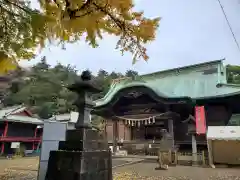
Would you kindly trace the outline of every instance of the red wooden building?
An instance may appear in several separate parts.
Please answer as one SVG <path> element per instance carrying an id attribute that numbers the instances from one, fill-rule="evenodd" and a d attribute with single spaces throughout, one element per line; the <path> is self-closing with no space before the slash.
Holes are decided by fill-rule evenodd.
<path id="1" fill-rule="evenodd" d="M 41 141 L 42 132 L 42 128 L 40 128 L 43 123 L 43 121 L 33 116 L 33 115 L 26 107 L 22 106 L 12 106 L 14 107 L 10 107 L 2 108 L 0 111 L 0 152 L 1 154 L 5 154 L 12 153 L 12 143 L 19 144 L 21 149 L 22 148 L 25 150 L 34 150 L 37 148 Z"/>

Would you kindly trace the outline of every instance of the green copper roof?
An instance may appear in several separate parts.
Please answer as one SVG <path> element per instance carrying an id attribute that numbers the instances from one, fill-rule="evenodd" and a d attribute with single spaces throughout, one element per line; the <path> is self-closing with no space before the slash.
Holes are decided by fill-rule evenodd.
<path id="1" fill-rule="evenodd" d="M 127 88 L 137 86 L 142 86 L 150 88 L 158 95 L 162 97 L 174 98 L 189 97 L 193 99 L 197 99 L 226 96 L 240 93 L 240 86 L 228 85 L 226 79 L 226 70 L 223 65 L 222 60 L 217 60 L 185 67 L 177 68 L 158 72 L 144 75 L 138 77 L 134 79 L 121 80 L 120 82 L 112 84 L 109 91 L 105 96 L 105 97 L 96 101 L 96 107 L 101 106 L 106 104 L 110 102 L 113 97 L 121 90 Z"/>

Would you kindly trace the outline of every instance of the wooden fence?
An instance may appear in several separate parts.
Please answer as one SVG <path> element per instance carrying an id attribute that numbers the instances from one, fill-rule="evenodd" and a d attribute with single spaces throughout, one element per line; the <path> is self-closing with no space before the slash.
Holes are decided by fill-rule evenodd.
<path id="1" fill-rule="evenodd" d="M 158 150 L 159 152 L 159 146 L 154 146 L 154 144 L 153 143 L 150 147 L 149 144 L 125 144 L 119 149 L 126 150 L 128 155 L 138 155 L 157 156 L 155 157 L 159 156 Z M 165 152 L 167 153 L 169 158 L 169 162 L 171 162 L 171 164 L 188 165 L 192 165 L 194 163 L 193 161 L 193 155 L 191 152 L 179 151 L 173 151 L 169 152 Z M 197 162 L 195 162 L 195 164 L 199 165 L 204 166 L 208 165 L 208 155 L 207 151 L 201 151 L 197 153 Z"/>
<path id="2" fill-rule="evenodd" d="M 204 151 L 199 152 L 195 155 L 197 155 L 196 162 L 193 161 L 193 154 L 188 152 L 181 152 L 173 151 L 169 150 L 169 152 L 158 152 L 158 159 L 162 156 L 168 157 L 169 166 L 170 165 L 197 165 L 202 166 L 204 167 L 208 165 L 208 156 L 206 156 L 206 152 Z"/>
<path id="3" fill-rule="evenodd" d="M 192 165 L 193 163 L 193 155 L 195 154 L 188 152 L 173 152 L 176 153 L 177 159 L 176 157 L 177 161 L 177 164 L 184 165 Z M 207 166 L 208 164 L 208 153 L 205 151 L 201 151 L 196 154 L 197 158 L 196 157 L 197 161 L 196 164 L 198 165 Z"/>

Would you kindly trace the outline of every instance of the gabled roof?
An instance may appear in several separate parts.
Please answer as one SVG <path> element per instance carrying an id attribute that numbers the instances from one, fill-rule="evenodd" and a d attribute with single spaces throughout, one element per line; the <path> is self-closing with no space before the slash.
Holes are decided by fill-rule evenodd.
<path id="1" fill-rule="evenodd" d="M 103 106 L 111 102 L 115 95 L 121 91 L 126 88 L 139 87 L 139 86 L 146 87 L 152 90 L 156 94 L 160 97 L 169 98 L 185 98 L 187 97 L 193 100 L 205 99 L 222 97 L 235 95 L 240 93 L 240 86 L 227 85 L 226 73 L 226 69 L 223 65 L 222 60 L 213 61 L 172 69 L 144 75 L 137 77 L 133 79 L 127 79 L 116 81 L 111 86 L 107 94 L 101 99 L 95 101 L 97 107 Z"/>
<path id="2" fill-rule="evenodd" d="M 43 121 L 41 119 L 34 117 L 28 116 L 24 116 L 18 115 L 16 114 L 25 111 L 27 111 L 27 109 L 26 107 L 22 105 L 17 105 L 19 106 L 13 106 L 4 108 L 0 110 L 0 121 L 18 122 L 24 123 L 37 124 L 43 124 Z"/>
<path id="3" fill-rule="evenodd" d="M 23 111 L 27 108 L 26 107 L 22 105 L 19 105 L 15 106 L 7 107 L 0 109 L 0 118 L 5 117 L 3 116 L 7 116 L 11 114 L 15 114 Z"/>
<path id="4" fill-rule="evenodd" d="M 43 120 L 36 118 L 25 116 L 14 115 L 10 115 L 5 119 L 1 119 L 0 121 L 3 120 L 1 121 L 6 121 L 6 120 L 10 122 L 18 122 L 22 123 L 35 124 L 39 124 L 39 125 L 43 124 Z"/>

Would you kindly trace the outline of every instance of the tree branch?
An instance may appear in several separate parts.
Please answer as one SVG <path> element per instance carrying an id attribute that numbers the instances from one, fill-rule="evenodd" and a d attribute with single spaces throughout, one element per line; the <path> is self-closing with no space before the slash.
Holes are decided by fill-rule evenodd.
<path id="1" fill-rule="evenodd" d="M 90 14 L 93 13 L 93 10 L 89 10 L 91 11 L 87 11 L 86 13 L 79 15 L 75 15 L 73 18 L 72 16 L 73 20 L 75 18 L 80 18 Z"/>
<path id="2" fill-rule="evenodd" d="M 133 31 L 129 26 L 128 28 L 126 24 L 123 19 L 122 23 L 121 20 L 115 17 L 109 12 L 108 13 L 107 9 L 98 5 L 94 2 L 93 1 L 93 5 L 99 10 L 103 12 L 111 18 L 123 32 L 123 36 L 122 39 L 127 36 L 127 37 L 131 39 L 130 40 L 136 44 L 137 48 L 137 49 L 140 53 L 141 55 L 145 54 L 145 53 L 140 44 L 138 39 L 134 39 L 131 35 L 131 34 L 128 33 L 128 31 L 132 33 Z"/>
<path id="3" fill-rule="evenodd" d="M 12 5 L 16 7 L 29 14 L 32 13 L 34 13 L 34 11 L 28 11 L 30 10 L 23 8 L 25 7 L 22 7 L 15 3 L 10 1 L 11 0 L 2 0 L 5 1 L 7 3 Z"/>
<path id="4" fill-rule="evenodd" d="M 82 17 L 87 15 L 93 12 L 93 10 L 89 11 L 88 11 L 85 13 L 81 15 L 76 15 L 77 12 L 83 11 L 88 9 L 92 3 L 92 0 L 87 0 L 80 8 L 72 10 L 71 8 L 70 10 L 70 0 L 65 0 L 66 4 L 66 10 L 71 20 L 72 19 Z"/>
<path id="5" fill-rule="evenodd" d="M 120 29 L 125 30 L 125 27 L 124 23 L 120 22 L 122 21 L 120 20 L 115 17 L 109 12 L 106 10 L 107 9 L 98 5 L 94 2 L 93 3 L 93 4 L 96 8 L 110 17 L 117 25 Z M 107 8 L 107 5 L 106 6 Z"/>

